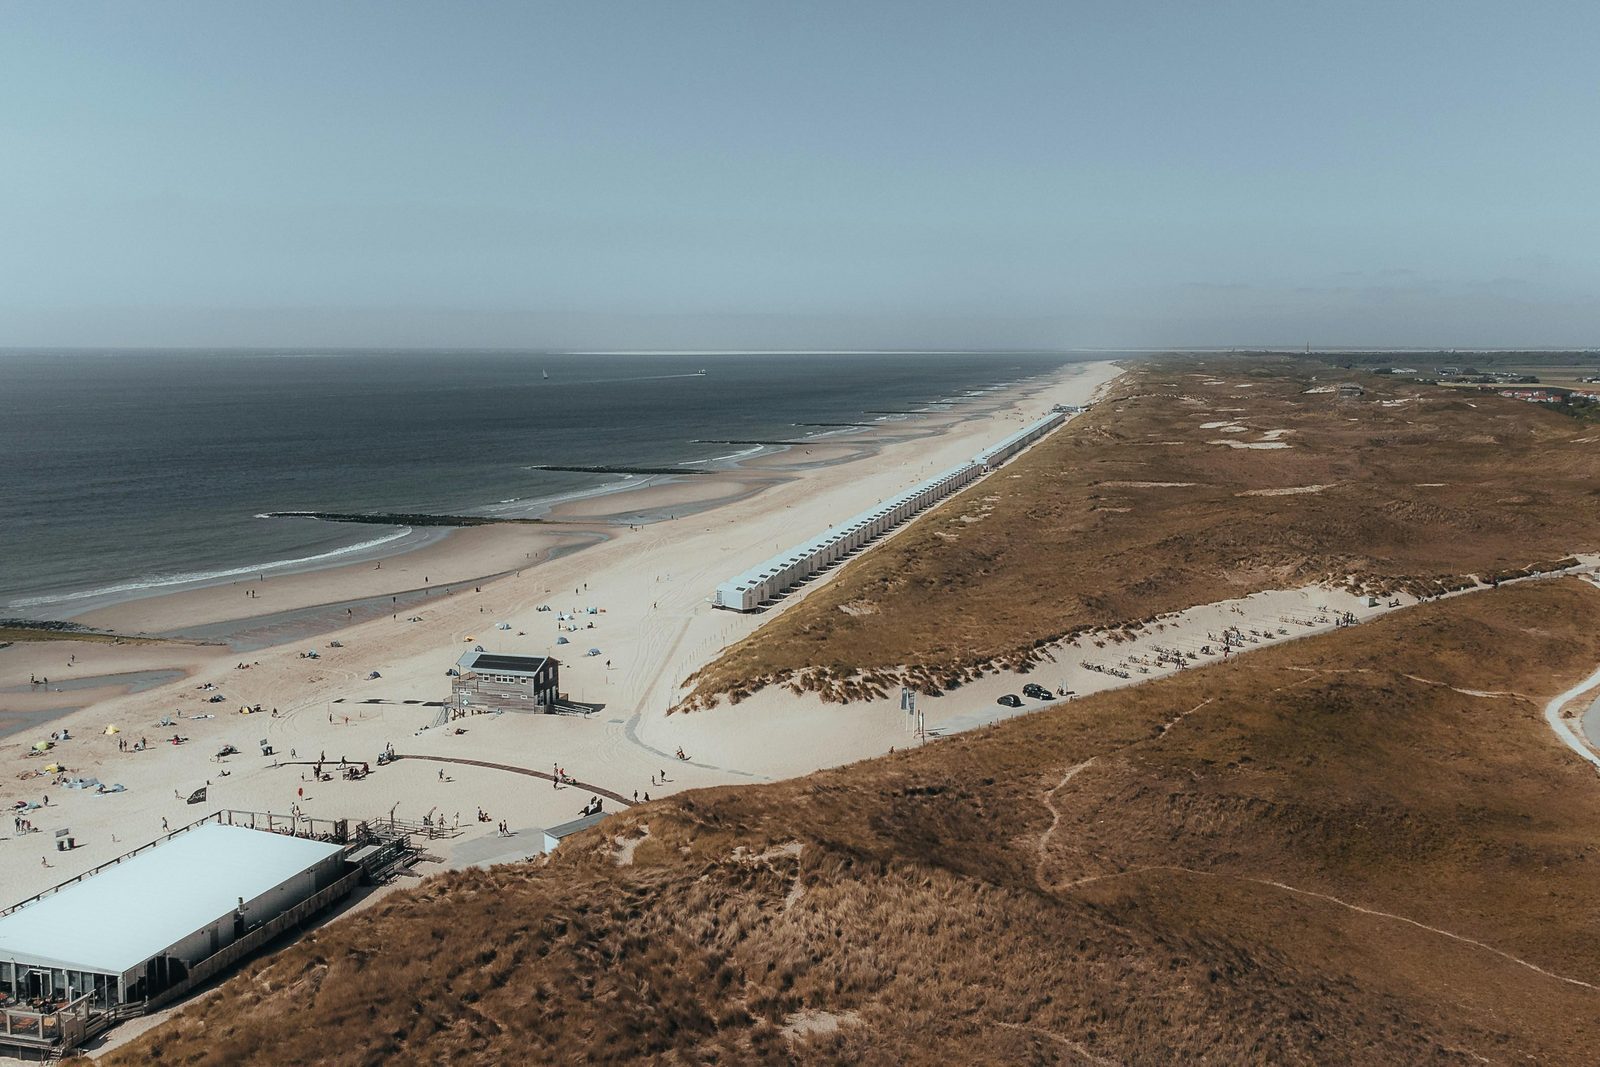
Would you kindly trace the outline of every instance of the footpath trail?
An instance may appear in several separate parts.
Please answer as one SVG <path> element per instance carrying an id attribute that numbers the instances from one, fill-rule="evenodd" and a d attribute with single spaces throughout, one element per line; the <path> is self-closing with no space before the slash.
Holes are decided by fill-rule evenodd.
<path id="1" fill-rule="evenodd" d="M 1572 687 L 1551 699 L 1544 707 L 1544 717 L 1559 739 L 1569 748 L 1596 768 L 1600 770 L 1600 757 L 1584 743 L 1561 714 L 1562 707 L 1578 695 L 1600 684 L 1600 668 Z"/>
<path id="2" fill-rule="evenodd" d="M 504 771 L 541 779 L 554 783 L 558 781 L 553 774 L 513 765 L 456 757 L 396 753 L 394 761 L 409 759 L 470 766 Z M 634 802 L 621 794 L 597 785 L 566 777 L 559 783 L 578 787 L 615 801 L 625 806 L 633 806 Z"/>

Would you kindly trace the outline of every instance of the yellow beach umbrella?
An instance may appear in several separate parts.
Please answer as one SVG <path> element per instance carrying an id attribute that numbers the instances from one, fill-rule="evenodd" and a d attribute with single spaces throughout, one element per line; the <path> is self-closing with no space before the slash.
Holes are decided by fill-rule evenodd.
<path id="1" fill-rule="evenodd" d="M 43 769 L 47 772 L 52 773 L 60 773 L 63 769 L 61 765 L 57 763 L 47 764 Z"/>
<path id="2" fill-rule="evenodd" d="M 113 724 L 111 725 L 107 725 L 104 732 L 107 735 L 113 735 L 120 732 L 120 728 Z"/>
<path id="3" fill-rule="evenodd" d="M 53 743 L 49 741 L 40 741 L 35 743 L 32 747 L 35 752 L 41 752 L 48 751 L 53 745 Z"/>

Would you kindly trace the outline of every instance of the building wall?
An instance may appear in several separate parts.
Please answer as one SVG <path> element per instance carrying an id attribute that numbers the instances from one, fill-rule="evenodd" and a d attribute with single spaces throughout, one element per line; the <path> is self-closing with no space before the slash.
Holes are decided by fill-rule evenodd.
<path id="1" fill-rule="evenodd" d="M 337 879 L 344 866 L 343 855 L 335 854 L 251 900 L 245 902 L 244 910 L 245 930 L 268 921 L 314 895 Z M 205 924 L 165 953 L 192 965 L 208 957 L 235 940 L 234 911 L 230 912 Z M 212 943 L 213 930 L 216 934 L 216 944 Z"/>
<path id="2" fill-rule="evenodd" d="M 553 660 L 545 664 L 533 675 L 517 681 L 503 681 L 491 672 L 465 671 L 452 681 L 452 706 L 459 707 L 495 708 L 503 707 L 509 710 L 536 710 L 541 706 L 551 705 L 558 699 L 559 679 L 558 665 Z"/>

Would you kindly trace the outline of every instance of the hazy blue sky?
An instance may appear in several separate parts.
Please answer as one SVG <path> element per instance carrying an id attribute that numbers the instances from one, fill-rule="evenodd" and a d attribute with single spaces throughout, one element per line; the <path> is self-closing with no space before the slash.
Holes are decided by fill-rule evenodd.
<path id="1" fill-rule="evenodd" d="M 152 344 L 625 346 L 1135 346 L 1181 344 L 1600 345 L 1600 6 L 1593 3 L 965 3 L 474 3 L 12 2 L 0 6 L 0 345 Z"/>

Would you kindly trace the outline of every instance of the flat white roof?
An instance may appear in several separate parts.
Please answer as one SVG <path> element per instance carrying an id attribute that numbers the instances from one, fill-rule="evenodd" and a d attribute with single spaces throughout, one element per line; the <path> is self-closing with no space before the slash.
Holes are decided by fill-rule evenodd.
<path id="1" fill-rule="evenodd" d="M 0 918 L 0 958 L 120 976 L 235 910 L 239 897 L 249 902 L 342 850 L 340 845 L 207 822 L 96 874 Z"/>

